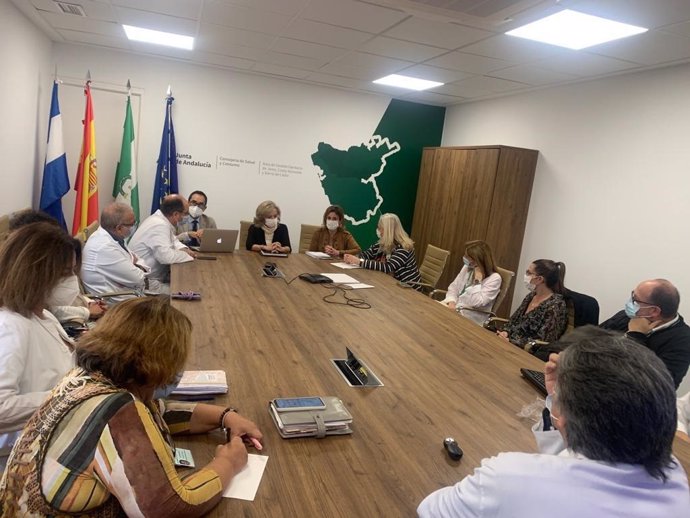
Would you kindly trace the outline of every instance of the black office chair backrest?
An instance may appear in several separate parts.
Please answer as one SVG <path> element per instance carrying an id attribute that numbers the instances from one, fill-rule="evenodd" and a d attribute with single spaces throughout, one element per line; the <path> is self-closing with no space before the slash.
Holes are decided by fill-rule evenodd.
<path id="1" fill-rule="evenodd" d="M 588 295 L 576 292 L 567 288 L 564 297 L 569 308 L 572 307 L 573 320 L 572 324 L 574 328 L 589 324 L 597 326 L 599 322 L 599 305 L 596 299 Z"/>

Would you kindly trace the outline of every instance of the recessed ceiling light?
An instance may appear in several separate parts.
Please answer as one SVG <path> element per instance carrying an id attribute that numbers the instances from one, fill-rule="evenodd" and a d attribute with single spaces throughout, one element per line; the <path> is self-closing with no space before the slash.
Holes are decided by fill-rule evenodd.
<path id="1" fill-rule="evenodd" d="M 438 82 L 407 76 L 395 74 L 392 74 L 376 80 L 373 83 L 386 85 L 419 91 L 443 85 L 445 83 Z"/>
<path id="2" fill-rule="evenodd" d="M 564 10 L 557 13 L 505 33 L 509 35 L 551 44 L 576 50 L 582 49 L 610 41 L 646 32 L 647 28 L 638 27 L 570 10 Z"/>
<path id="3" fill-rule="evenodd" d="M 126 25 L 122 25 L 129 40 L 156 44 L 191 50 L 193 49 L 194 39 L 193 37 L 138 27 Z"/>

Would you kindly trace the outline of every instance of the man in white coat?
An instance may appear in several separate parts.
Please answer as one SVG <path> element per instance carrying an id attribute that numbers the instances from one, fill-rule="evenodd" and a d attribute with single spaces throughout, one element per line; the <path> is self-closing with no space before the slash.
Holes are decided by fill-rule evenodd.
<path id="1" fill-rule="evenodd" d="M 661 360 L 647 348 L 627 338 L 588 326 L 575 331 L 559 342 L 568 347 L 558 355 L 552 354 L 545 368 L 547 403 L 540 422 L 533 428 L 541 454 L 510 452 L 483 460 L 481 466 L 456 485 L 440 489 L 425 498 L 417 509 L 420 517 L 489 517 L 569 518 L 618 516 L 627 518 L 690 517 L 690 495 L 686 473 L 671 452 L 676 424 L 676 408 L 675 387 L 670 374 Z"/>
<path id="2" fill-rule="evenodd" d="M 85 244 L 82 255 L 82 265 L 81 270 L 82 280 L 89 293 L 97 295 L 122 291 L 132 290 L 138 293 L 143 293 L 145 286 L 145 276 L 149 269 L 146 265 L 142 264 L 138 259 L 128 248 L 125 241 L 130 235 L 136 224 L 134 212 L 130 206 L 120 203 L 112 203 L 104 208 L 101 214 L 100 227 L 89 238 Z M 109 298 L 115 303 L 137 295 L 125 295 Z"/>
<path id="3" fill-rule="evenodd" d="M 156 293 L 169 293 L 170 265 L 192 261 L 196 254 L 176 239 L 175 228 L 188 212 L 188 201 L 179 195 L 175 194 L 165 197 L 156 212 L 143 221 L 129 243 L 130 248 L 151 270 L 149 277 L 149 290 Z"/>

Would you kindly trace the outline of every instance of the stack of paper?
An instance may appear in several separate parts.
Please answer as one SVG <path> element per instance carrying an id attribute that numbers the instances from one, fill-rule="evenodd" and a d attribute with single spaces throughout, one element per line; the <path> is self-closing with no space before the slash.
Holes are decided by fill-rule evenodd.
<path id="1" fill-rule="evenodd" d="M 332 258 L 331 256 L 323 252 L 313 251 L 308 251 L 304 252 L 310 257 L 317 259 L 327 260 Z"/>
<path id="2" fill-rule="evenodd" d="M 357 269 L 362 268 L 358 265 L 353 265 L 348 263 L 342 262 L 335 262 L 330 264 L 332 264 L 332 265 L 342 269 Z"/>
<path id="3" fill-rule="evenodd" d="M 172 395 L 177 395 L 190 396 L 212 394 L 224 394 L 228 392 L 228 388 L 225 371 L 220 370 L 208 370 L 204 371 L 184 371 L 183 375 Z"/>

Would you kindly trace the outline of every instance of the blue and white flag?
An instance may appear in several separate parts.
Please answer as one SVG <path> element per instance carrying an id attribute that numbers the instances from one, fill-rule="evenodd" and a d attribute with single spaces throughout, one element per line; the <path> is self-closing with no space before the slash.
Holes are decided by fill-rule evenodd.
<path id="1" fill-rule="evenodd" d="M 48 140 L 42 182 L 39 208 L 56 219 L 65 230 L 67 229 L 62 207 L 62 197 L 70 191 L 70 185 L 68 175 L 66 156 L 64 148 L 62 122 L 58 100 L 58 81 L 56 80 L 53 86 L 48 133 Z"/>
<path id="2" fill-rule="evenodd" d="M 160 203 L 166 195 L 178 193 L 177 161 L 172 113 L 172 105 L 174 98 L 168 94 L 166 101 L 166 114 L 158 160 L 151 212 L 152 214 L 159 209 Z"/>

